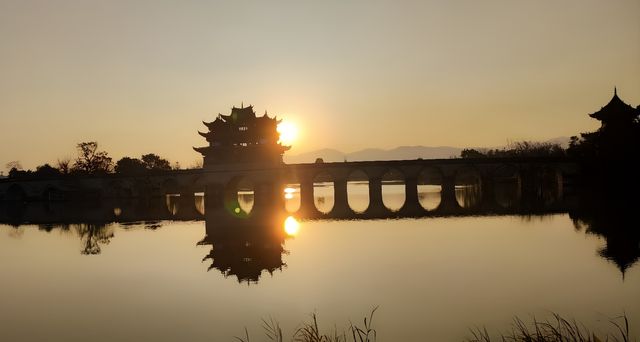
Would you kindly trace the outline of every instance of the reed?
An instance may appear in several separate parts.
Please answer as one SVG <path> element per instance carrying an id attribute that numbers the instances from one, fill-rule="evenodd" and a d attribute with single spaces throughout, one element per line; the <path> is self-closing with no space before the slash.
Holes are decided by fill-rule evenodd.
<path id="1" fill-rule="evenodd" d="M 510 332 L 500 335 L 499 341 L 506 342 L 602 342 L 606 341 L 615 342 L 630 342 L 629 322 L 626 314 L 609 320 L 615 332 L 604 335 L 597 335 L 582 324 L 574 320 L 568 320 L 555 312 L 551 320 L 539 321 L 533 317 L 533 322 L 527 323 L 518 317 L 515 317 Z M 490 342 L 493 340 L 485 327 L 471 329 L 471 337 L 466 340 L 469 342 Z"/>
<path id="2" fill-rule="evenodd" d="M 320 331 L 317 314 L 313 313 L 308 321 L 303 322 L 300 327 L 296 329 L 289 341 L 297 342 L 375 342 L 377 337 L 376 330 L 372 327 L 373 316 L 378 307 L 374 307 L 368 317 L 364 317 L 363 322 L 360 326 L 350 322 L 347 331 L 339 331 L 336 326 L 331 333 L 324 333 Z M 265 336 L 271 341 L 280 342 L 284 342 L 283 332 L 277 320 L 270 316 L 269 319 L 262 319 L 262 326 Z M 235 337 L 236 340 L 242 342 L 250 342 L 249 332 L 245 327 L 245 333 L 243 337 Z"/>

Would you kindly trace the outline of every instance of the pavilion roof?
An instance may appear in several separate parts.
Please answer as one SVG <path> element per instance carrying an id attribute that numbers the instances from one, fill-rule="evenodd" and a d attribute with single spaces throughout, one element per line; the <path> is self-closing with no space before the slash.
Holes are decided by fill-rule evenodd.
<path id="1" fill-rule="evenodd" d="M 631 106 L 627 104 L 623 101 L 617 96 L 617 91 L 614 87 L 614 94 L 612 98 L 608 104 L 603 107 L 598 111 L 588 115 L 591 117 L 601 121 L 629 121 L 634 119 L 638 115 L 638 111 Z"/>

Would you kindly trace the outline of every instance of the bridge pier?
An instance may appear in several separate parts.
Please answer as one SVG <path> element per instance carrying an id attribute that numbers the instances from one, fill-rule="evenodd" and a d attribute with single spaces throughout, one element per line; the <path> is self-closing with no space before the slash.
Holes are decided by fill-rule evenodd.
<path id="1" fill-rule="evenodd" d="M 250 215 L 253 216 L 259 216 L 268 215 L 281 209 L 284 210 L 284 199 L 282 186 L 277 182 L 266 182 L 258 183 L 254 191 L 254 205 Z"/>
<path id="2" fill-rule="evenodd" d="M 424 212 L 425 210 L 419 202 L 418 191 L 418 181 L 417 177 L 410 176 L 405 179 L 405 202 L 399 213 L 403 215 L 418 215 Z"/>
<path id="3" fill-rule="evenodd" d="M 317 209 L 314 202 L 314 188 L 313 179 L 309 178 L 300 179 L 300 207 L 298 211 L 300 216 L 309 217 L 318 217 L 321 213 Z"/>
<path id="4" fill-rule="evenodd" d="M 493 178 L 489 175 L 481 175 L 481 186 L 480 184 L 481 197 L 480 208 L 485 211 L 490 210 L 494 210 L 498 207 L 497 205 L 495 193 L 495 182 Z"/>
<path id="5" fill-rule="evenodd" d="M 213 212 L 224 209 L 224 198 L 225 200 L 224 185 L 215 183 L 205 185 L 205 213 Z"/>
<path id="6" fill-rule="evenodd" d="M 369 177 L 369 205 L 366 210 L 364 214 L 370 217 L 383 217 L 388 215 L 389 211 L 384 205 L 382 197 L 382 177 L 380 176 Z"/>
<path id="7" fill-rule="evenodd" d="M 329 214 L 333 217 L 339 217 L 350 216 L 354 214 L 348 203 L 347 178 L 340 178 L 334 179 L 334 206 Z"/>
<path id="8" fill-rule="evenodd" d="M 192 192 L 188 191 L 181 191 L 178 202 L 178 208 L 177 217 L 181 219 L 193 219 L 202 217 L 203 215 L 199 213 L 195 205 L 195 196 L 194 192 Z"/>
<path id="9" fill-rule="evenodd" d="M 456 198 L 455 183 L 455 175 L 443 175 L 442 179 L 441 192 L 441 200 L 440 204 L 436 210 L 439 213 L 449 214 L 458 212 L 461 208 L 458 203 Z"/>

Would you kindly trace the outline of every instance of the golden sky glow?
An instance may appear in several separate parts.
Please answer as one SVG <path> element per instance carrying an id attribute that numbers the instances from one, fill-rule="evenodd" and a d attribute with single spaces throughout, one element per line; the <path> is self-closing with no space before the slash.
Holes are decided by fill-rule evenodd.
<path id="1" fill-rule="evenodd" d="M 300 134 L 288 155 L 328 147 L 348 152 L 369 147 L 392 148 L 400 145 L 499 146 L 510 140 L 542 140 L 595 129 L 598 123 L 586 116 L 609 102 L 615 85 L 621 98 L 635 107 L 640 104 L 640 4 L 638 0 L 488 1 L 302 1 L 248 2 L 159 1 L 0 0 L 0 146 L 0 170 L 8 161 L 19 160 L 27 168 L 75 155 L 75 143 L 94 140 L 115 159 L 153 152 L 188 167 L 201 157 L 190 148 L 207 144 L 196 132 L 203 129 L 201 121 L 212 121 L 218 113 L 229 114 L 231 106 L 254 104 L 257 113 L 267 112 L 297 124 Z"/>

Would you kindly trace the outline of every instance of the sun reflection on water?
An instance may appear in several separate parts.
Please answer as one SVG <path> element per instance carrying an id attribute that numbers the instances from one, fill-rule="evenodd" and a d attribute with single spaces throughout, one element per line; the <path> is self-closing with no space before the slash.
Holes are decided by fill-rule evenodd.
<path id="1" fill-rule="evenodd" d="M 285 219 L 284 224 L 284 229 L 286 233 L 290 236 L 294 236 L 298 234 L 300 228 L 300 224 L 293 216 L 289 216 Z"/>

